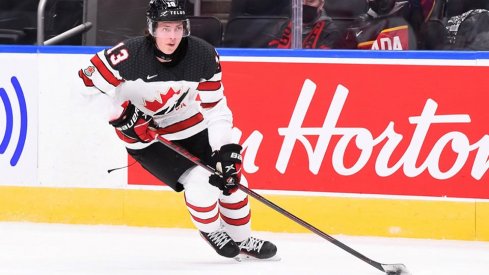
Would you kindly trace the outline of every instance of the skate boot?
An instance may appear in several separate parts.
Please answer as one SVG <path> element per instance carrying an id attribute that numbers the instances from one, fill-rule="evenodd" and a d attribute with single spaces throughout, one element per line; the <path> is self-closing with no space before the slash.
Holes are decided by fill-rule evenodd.
<path id="1" fill-rule="evenodd" d="M 201 236 L 211 245 L 218 254 L 224 257 L 233 258 L 237 256 L 240 252 L 240 248 L 231 238 L 226 232 L 219 230 L 209 233 L 207 233 L 200 231 Z"/>
<path id="2" fill-rule="evenodd" d="M 277 247 L 273 243 L 250 236 L 249 238 L 242 242 L 237 243 L 239 246 L 241 254 L 252 258 L 261 259 L 269 259 L 275 256 L 277 252 Z"/>

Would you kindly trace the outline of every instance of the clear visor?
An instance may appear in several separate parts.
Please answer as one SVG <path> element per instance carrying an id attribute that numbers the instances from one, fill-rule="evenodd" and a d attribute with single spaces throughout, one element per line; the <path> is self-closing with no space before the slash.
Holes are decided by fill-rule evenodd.
<path id="1" fill-rule="evenodd" d="M 154 21 L 148 20 L 148 30 L 150 34 L 154 37 L 166 38 L 171 37 L 177 37 L 179 36 L 186 37 L 190 35 L 190 23 L 188 19 L 181 21 Z"/>

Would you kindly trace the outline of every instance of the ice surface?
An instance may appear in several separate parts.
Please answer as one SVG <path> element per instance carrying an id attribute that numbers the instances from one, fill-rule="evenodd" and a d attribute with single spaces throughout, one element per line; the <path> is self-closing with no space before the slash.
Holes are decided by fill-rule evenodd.
<path id="1" fill-rule="evenodd" d="M 313 234 L 292 234 L 261 232 L 255 232 L 255 236 L 273 241 L 277 246 L 282 260 L 277 262 L 240 262 L 220 257 L 201 239 L 196 230 L 131 227 L 117 226 L 95 226 L 25 223 L 0 223 L 0 275 L 73 275 L 130 275 L 203 274 L 248 275 L 262 274 L 267 275 L 300 274 L 365 275 L 385 274 L 328 242 Z M 489 274 L 489 242 L 475 242 L 340 236 L 333 236 L 342 242 L 370 258 L 381 263 L 404 263 L 413 275 L 450 275 Z"/>

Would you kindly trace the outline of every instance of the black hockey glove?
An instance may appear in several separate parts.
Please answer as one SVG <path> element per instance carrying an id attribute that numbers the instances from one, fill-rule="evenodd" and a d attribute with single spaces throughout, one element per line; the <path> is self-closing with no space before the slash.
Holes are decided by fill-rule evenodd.
<path id="1" fill-rule="evenodd" d="M 214 151 L 212 158 L 216 160 L 215 171 L 216 172 L 209 177 L 209 183 L 213 185 L 222 190 L 224 195 L 228 196 L 238 190 L 238 185 L 240 181 L 241 177 L 241 173 L 242 157 L 240 153 L 243 148 L 238 144 L 228 144 L 222 146 L 219 151 Z"/>
<path id="2" fill-rule="evenodd" d="M 146 143 L 151 141 L 154 139 L 154 135 L 150 135 L 155 129 L 153 118 L 141 111 L 133 105 L 130 101 L 126 101 L 122 106 L 124 110 L 120 116 L 120 117 L 116 119 L 109 122 L 112 126 L 114 126 L 119 137 L 124 141 L 129 143 L 140 142 Z"/>

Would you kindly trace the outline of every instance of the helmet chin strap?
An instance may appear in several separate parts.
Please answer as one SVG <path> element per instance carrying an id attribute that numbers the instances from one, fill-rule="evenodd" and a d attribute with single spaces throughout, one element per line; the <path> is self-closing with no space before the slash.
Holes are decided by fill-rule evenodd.
<path id="1" fill-rule="evenodd" d="M 154 46 L 154 55 L 168 64 L 171 65 L 176 65 L 184 57 L 186 52 L 187 52 L 187 38 L 183 36 L 182 40 L 178 46 L 173 53 L 169 54 L 167 54 L 158 49 L 158 45 L 156 44 L 156 40 L 153 40 Z"/>
<path id="2" fill-rule="evenodd" d="M 188 42 L 186 37 L 184 37 L 176 49 L 172 54 L 166 54 L 159 49 L 156 43 L 156 41 L 154 41 L 154 55 L 165 62 L 168 62 L 169 65 L 176 65 L 182 59 L 186 52 Z"/>
<path id="3" fill-rule="evenodd" d="M 154 47 L 154 53 L 158 58 L 163 60 L 166 61 L 170 62 L 172 60 L 172 56 L 176 53 L 175 52 L 171 54 L 166 54 L 160 50 L 159 49 L 155 42 Z"/>

